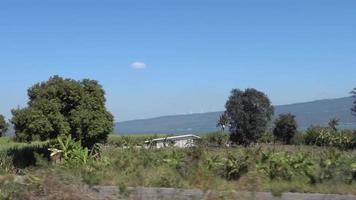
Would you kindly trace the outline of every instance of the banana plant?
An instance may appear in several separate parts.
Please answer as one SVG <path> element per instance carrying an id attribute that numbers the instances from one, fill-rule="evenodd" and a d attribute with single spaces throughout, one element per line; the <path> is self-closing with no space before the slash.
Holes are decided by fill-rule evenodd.
<path id="1" fill-rule="evenodd" d="M 80 143 L 73 140 L 71 136 L 70 135 L 65 137 L 64 138 L 60 137 L 57 138 L 57 148 L 52 148 L 48 149 L 51 151 L 51 156 L 56 156 L 54 155 L 62 154 L 63 158 L 67 163 L 69 162 L 73 162 L 83 164 L 87 164 L 88 161 L 90 157 L 90 153 L 88 149 L 81 146 Z"/>
<path id="2" fill-rule="evenodd" d="M 248 157 L 243 155 L 234 156 L 233 154 L 229 153 L 225 164 L 225 175 L 228 180 L 236 180 L 240 178 L 241 176 L 242 175 L 248 171 Z"/>

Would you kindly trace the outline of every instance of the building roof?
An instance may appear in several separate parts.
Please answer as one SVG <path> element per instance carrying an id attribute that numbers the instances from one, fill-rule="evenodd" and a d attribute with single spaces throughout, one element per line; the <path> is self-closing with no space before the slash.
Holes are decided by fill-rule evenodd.
<path id="1" fill-rule="evenodd" d="M 164 140 L 169 141 L 183 140 L 185 139 L 200 139 L 200 137 L 195 135 L 189 134 L 185 135 L 173 136 L 171 137 L 159 138 L 151 140 L 150 140 L 145 141 L 145 143 L 155 142 L 166 141 Z"/>

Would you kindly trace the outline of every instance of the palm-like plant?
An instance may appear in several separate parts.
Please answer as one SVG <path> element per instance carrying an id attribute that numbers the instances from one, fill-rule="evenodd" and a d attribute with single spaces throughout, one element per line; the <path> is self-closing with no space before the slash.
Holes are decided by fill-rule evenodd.
<path id="1" fill-rule="evenodd" d="M 331 119 L 330 118 L 329 124 L 328 122 L 329 128 L 335 132 L 337 131 L 337 127 L 339 124 L 339 120 L 335 118 Z"/>
<path id="2" fill-rule="evenodd" d="M 236 180 L 240 178 L 242 174 L 247 173 L 248 169 L 248 165 L 247 160 L 248 160 L 248 156 L 244 155 L 239 155 L 235 156 L 229 153 L 227 159 L 226 158 L 225 171 L 225 175 L 228 180 Z"/>
<path id="3" fill-rule="evenodd" d="M 216 126 L 219 127 L 220 127 L 222 133 L 224 133 L 225 130 L 228 125 L 229 127 L 229 122 L 230 124 L 228 116 L 225 114 L 221 114 L 219 118 Z"/>

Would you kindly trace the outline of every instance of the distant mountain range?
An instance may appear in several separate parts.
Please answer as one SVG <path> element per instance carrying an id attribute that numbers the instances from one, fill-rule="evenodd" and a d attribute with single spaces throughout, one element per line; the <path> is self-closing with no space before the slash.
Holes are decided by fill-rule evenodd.
<path id="1" fill-rule="evenodd" d="M 132 120 L 131 121 L 119 122 L 115 124 L 115 133 L 124 134 L 156 134 L 163 133 L 180 134 L 203 133 L 217 131 L 216 124 L 218 117 L 224 112 L 211 112 L 206 113 L 183 115 L 178 115 L 166 116 L 148 119 Z M 354 100 L 352 97 L 346 97 L 344 98 L 319 100 L 311 102 L 291 104 L 289 105 L 275 106 L 275 117 L 283 113 L 291 113 L 296 115 L 297 120 L 300 130 L 304 130 L 313 125 L 327 125 L 330 118 L 336 118 L 340 120 L 340 127 L 345 128 L 356 128 L 356 116 L 352 115 L 350 110 Z"/>

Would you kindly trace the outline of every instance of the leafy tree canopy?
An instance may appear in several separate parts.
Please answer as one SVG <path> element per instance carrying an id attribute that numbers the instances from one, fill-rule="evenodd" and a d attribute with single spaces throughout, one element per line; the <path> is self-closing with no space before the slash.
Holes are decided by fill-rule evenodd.
<path id="1" fill-rule="evenodd" d="M 2 115 L 0 115 L 0 137 L 2 137 L 4 135 L 8 128 L 8 123 L 6 121 L 4 116 Z"/>
<path id="2" fill-rule="evenodd" d="M 230 133 L 231 131 L 230 139 L 237 144 L 241 144 L 248 145 L 256 141 L 260 138 L 262 133 L 266 132 L 267 125 L 274 113 L 274 109 L 268 97 L 263 93 L 255 89 L 247 89 L 244 91 L 237 89 L 231 90 L 231 95 L 225 105 L 226 109 L 225 113 L 228 117 L 230 121 Z"/>
<path id="3" fill-rule="evenodd" d="M 286 114 L 282 114 L 278 116 L 280 117 L 276 119 L 275 123 L 275 127 L 273 131 L 273 133 L 276 139 L 285 143 L 286 144 L 291 144 L 291 142 L 294 136 L 297 132 L 297 123 L 295 117 L 295 116 L 290 113 Z"/>
<path id="4" fill-rule="evenodd" d="M 26 108 L 12 110 L 13 117 L 11 121 L 14 125 L 17 138 L 21 140 L 32 141 L 35 137 L 43 140 L 56 138 L 61 135 L 70 135 L 75 139 L 81 142 L 82 146 L 90 147 L 96 143 L 103 142 L 107 139 L 108 134 L 112 132 L 113 128 L 113 116 L 107 110 L 105 106 L 105 93 L 101 85 L 97 81 L 86 79 L 79 81 L 68 79 L 64 79 L 58 76 L 53 76 L 47 81 L 35 85 L 28 89 L 28 94 L 29 100 Z"/>

